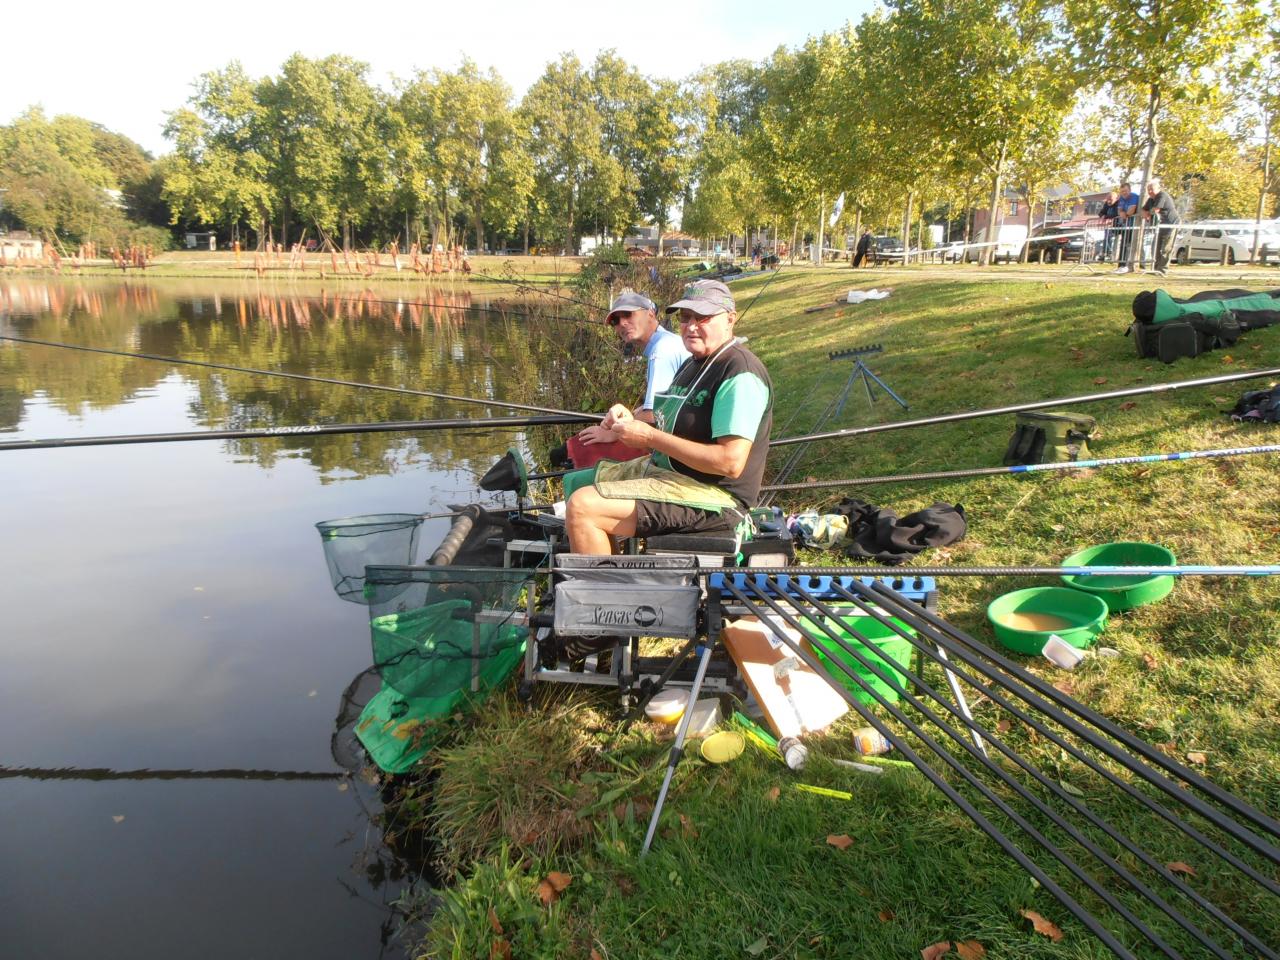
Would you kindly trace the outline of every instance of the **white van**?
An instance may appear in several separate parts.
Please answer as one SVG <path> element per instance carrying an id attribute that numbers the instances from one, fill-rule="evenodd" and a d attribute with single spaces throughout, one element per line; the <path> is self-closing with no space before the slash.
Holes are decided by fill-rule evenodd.
<path id="1" fill-rule="evenodd" d="M 995 244 L 989 257 L 989 263 L 1012 262 L 1020 259 L 1028 234 L 1027 226 L 1019 224 L 1001 224 L 995 235 Z M 966 262 L 978 262 L 983 246 L 970 246 L 965 255 Z M 973 244 L 982 244 L 987 242 L 987 229 L 983 228 L 971 242 Z"/>
<path id="2" fill-rule="evenodd" d="M 1228 264 L 1248 261 L 1253 247 L 1255 230 L 1259 231 L 1259 258 L 1264 261 L 1280 256 L 1280 229 L 1276 221 L 1230 220 L 1216 220 L 1181 225 L 1175 233 L 1172 248 L 1175 261 L 1183 264 L 1195 261 L 1220 262 L 1225 251 Z"/>

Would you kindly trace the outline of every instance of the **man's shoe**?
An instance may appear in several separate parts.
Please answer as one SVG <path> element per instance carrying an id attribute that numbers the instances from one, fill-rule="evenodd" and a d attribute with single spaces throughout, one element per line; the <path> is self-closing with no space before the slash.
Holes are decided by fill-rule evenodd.
<path id="1" fill-rule="evenodd" d="M 1117 268 L 1114 272 L 1116 274 L 1126 274 L 1131 272 L 1130 268 L 1126 266 L 1122 266 Z"/>
<path id="2" fill-rule="evenodd" d="M 1161 276 L 1165 276 L 1168 274 L 1168 270 L 1165 268 L 1158 268 L 1155 272 Z"/>

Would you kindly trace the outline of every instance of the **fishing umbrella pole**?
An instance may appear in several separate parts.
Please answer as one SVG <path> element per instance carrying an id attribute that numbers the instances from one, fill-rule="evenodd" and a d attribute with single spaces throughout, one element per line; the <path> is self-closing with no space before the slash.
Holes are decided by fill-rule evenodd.
<path id="1" fill-rule="evenodd" d="M 589 414 L 576 411 L 503 401 L 469 397 L 438 392 L 344 380 L 282 371 L 251 368 L 219 363 L 92 347 L 0 334 L 0 340 L 145 360 L 255 375 L 285 378 L 332 385 L 354 387 L 417 396 L 541 413 L 554 414 L 576 418 L 575 422 L 597 421 L 603 419 L 603 415 Z"/>
<path id="2" fill-rule="evenodd" d="M 1098 393 L 978 410 L 961 412 L 911 420 L 886 423 L 776 439 L 771 441 L 770 446 L 775 447 L 821 440 L 839 439 L 867 434 L 947 423 L 1047 408 L 1093 402 L 1246 380 L 1280 376 L 1280 367 L 1261 370 Z"/>

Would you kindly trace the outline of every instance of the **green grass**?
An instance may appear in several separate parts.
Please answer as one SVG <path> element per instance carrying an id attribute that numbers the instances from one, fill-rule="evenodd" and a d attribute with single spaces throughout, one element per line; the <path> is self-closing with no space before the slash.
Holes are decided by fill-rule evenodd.
<path id="1" fill-rule="evenodd" d="M 799 778 L 759 749 L 717 768 L 689 753 L 678 772 L 653 854 L 637 858 L 645 822 L 665 765 L 667 742 L 647 725 L 614 743 L 607 695 L 541 691 L 532 714 L 507 701 L 485 709 L 467 735 L 437 757 L 428 807 L 446 866 L 459 880 L 435 914 L 423 951 L 430 956 L 485 956 L 495 937 L 487 911 L 494 906 L 517 957 L 690 957 L 913 957 L 936 940 L 979 940 L 990 957 L 1102 958 L 1110 953 L 923 777 L 909 770 L 871 778 L 833 766 L 828 758 L 852 756 L 848 719 L 811 744 L 811 765 Z M 890 299 L 806 316 L 801 309 L 841 295 L 856 279 L 848 270 L 783 270 L 738 327 L 771 370 L 777 394 L 776 434 L 806 432 L 849 372 L 826 353 L 872 342 L 885 346 L 867 361 L 913 408 L 906 414 L 882 396 L 872 408 L 855 392 L 836 428 L 1280 366 L 1280 328 L 1250 333 L 1234 348 L 1168 366 L 1138 359 L 1124 332 L 1140 280 L 1064 279 L 1065 269 L 945 270 L 865 272 L 856 285 L 893 284 Z M 1280 811 L 1280 586 L 1275 579 L 1185 579 L 1164 602 L 1113 616 L 1100 642 L 1121 651 L 1115 659 L 1089 660 L 1069 677 L 1076 697 L 1176 758 L 1203 752 L 1205 775 L 1273 815 Z M 965 505 L 970 527 L 965 541 L 921 555 L 919 563 L 1048 565 L 1087 545 L 1128 538 L 1163 543 L 1184 563 L 1259 563 L 1280 560 L 1280 491 L 1273 458 L 1264 456 L 1032 476 L 889 484 L 790 496 L 786 505 L 824 507 L 848 495 L 907 512 L 940 500 Z M 1083 791 L 1085 802 L 1164 862 L 1183 860 L 1197 871 L 1188 881 L 1272 943 L 1280 942 L 1275 900 L 1136 807 L 1052 743 L 1015 721 L 1007 740 L 1048 774 Z M 1100 457 L 1276 442 L 1276 427 L 1237 426 L 1222 414 L 1255 381 L 1074 407 L 1101 422 L 1092 450 Z M 814 450 L 793 479 L 850 477 L 998 465 L 1013 427 L 1012 415 L 834 441 Z M 1034 578 L 945 579 L 938 599 L 942 616 L 986 642 L 995 642 L 983 615 L 988 602 Z M 1036 860 L 1144 957 L 1154 955 L 1098 897 L 1042 856 Z M 1105 887 L 1195 958 L 1203 952 L 1118 882 L 1107 878 Z M 548 869 L 573 874 L 573 882 L 550 911 L 538 904 L 533 890 Z M 1089 865 L 1089 857 L 1002 785 L 996 790 Z M 1033 933 L 1022 910 L 1034 909 L 1063 927 L 1059 944 Z M 796 781 L 852 791 L 853 801 L 822 798 L 795 790 Z M 1206 278 L 1168 283 L 1175 295 L 1238 283 Z M 978 719 L 992 724 L 1008 715 L 986 699 L 974 704 Z M 763 277 L 734 285 L 742 307 L 764 285 Z M 1067 677 L 1044 661 L 1021 660 L 1052 683 Z M 1018 844 L 1034 849 L 1004 817 L 979 804 Z M 827 834 L 847 834 L 856 841 L 844 851 L 826 844 Z M 1257 273 L 1251 287 L 1276 287 L 1274 275 Z M 840 562 L 836 554 L 809 554 L 809 562 Z M 1120 861 L 1154 881 L 1127 852 Z"/>

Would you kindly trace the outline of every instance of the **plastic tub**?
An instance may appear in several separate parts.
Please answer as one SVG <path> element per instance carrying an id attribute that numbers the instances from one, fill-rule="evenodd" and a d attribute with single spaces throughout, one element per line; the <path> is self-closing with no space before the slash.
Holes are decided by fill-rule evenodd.
<path id="1" fill-rule="evenodd" d="M 1112 613 L 1164 599 L 1173 589 L 1175 577 L 1167 575 L 1145 576 L 1126 576 L 1110 575 L 1082 576 L 1068 575 L 1061 578 L 1068 587 L 1102 597 Z M 1063 566 L 1173 566 L 1176 562 L 1173 552 L 1156 544 L 1140 542 L 1114 542 L 1088 548 L 1071 555 L 1063 561 Z"/>
<path id="2" fill-rule="evenodd" d="M 647 718 L 655 722 L 667 724 L 674 724 L 679 721 L 687 707 L 689 696 L 689 691 L 680 689 L 674 690 L 665 690 L 654 696 L 645 706 L 645 713 Z"/>
<path id="3" fill-rule="evenodd" d="M 1063 587 L 1034 587 L 1008 593 L 997 598 L 987 607 L 987 615 L 994 628 L 997 639 L 1006 647 L 1015 652 L 1032 655 L 1040 654 L 1049 636 L 1056 636 L 1077 649 L 1088 649 L 1105 627 L 1108 610 L 1106 602 L 1096 595 Z"/>
<path id="4" fill-rule="evenodd" d="M 909 668 L 913 649 L 911 642 L 871 617 L 841 617 L 841 622 L 826 620 L 827 625 L 835 629 L 843 640 L 880 668 L 896 678 L 900 685 L 906 686 L 904 674 L 896 667 Z M 815 653 L 831 672 L 860 702 L 872 706 L 879 705 L 877 700 L 861 685 L 833 663 L 836 659 L 845 664 L 862 678 L 887 701 L 895 703 L 899 700 L 900 694 L 836 644 L 821 628 L 811 625 L 813 621 L 804 621 Z M 870 646 L 852 634 L 845 624 L 850 625 L 875 646 Z M 896 618 L 893 623 L 903 626 Z"/>

